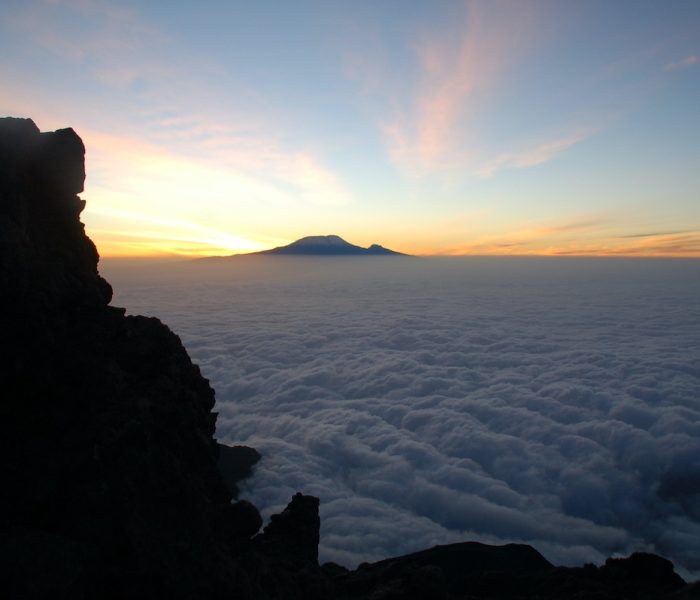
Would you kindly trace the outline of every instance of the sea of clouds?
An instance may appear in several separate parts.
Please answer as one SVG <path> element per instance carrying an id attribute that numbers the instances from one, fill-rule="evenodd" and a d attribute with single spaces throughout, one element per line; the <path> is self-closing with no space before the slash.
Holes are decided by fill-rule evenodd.
<path id="1" fill-rule="evenodd" d="M 158 265 L 106 261 L 101 270 L 117 290 L 112 304 L 126 306 L 130 313 L 156 315 L 178 334 L 217 392 L 218 436 L 223 442 L 252 445 L 264 455 L 242 492 L 268 516 L 283 509 L 296 490 L 321 497 L 321 559 L 350 566 L 459 540 L 531 543 L 555 564 L 581 564 L 644 549 L 669 557 L 686 577 L 700 577 L 700 260 L 542 258 L 246 258 Z"/>

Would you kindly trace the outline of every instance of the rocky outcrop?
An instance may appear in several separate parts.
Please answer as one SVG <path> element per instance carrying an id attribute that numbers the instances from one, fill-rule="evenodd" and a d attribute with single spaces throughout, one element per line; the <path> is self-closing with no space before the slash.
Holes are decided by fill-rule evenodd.
<path id="1" fill-rule="evenodd" d="M 283 556 L 286 560 L 297 563 L 317 563 L 320 526 L 319 509 L 319 499 L 314 497 L 297 493 L 282 513 L 272 516 L 269 525 L 265 527 L 263 534 L 255 539 L 256 547 L 262 550 L 264 554 Z"/>
<path id="2" fill-rule="evenodd" d="M 499 579 L 513 579 L 546 573 L 555 568 L 539 552 L 527 545 L 510 544 L 505 546 L 492 546 L 474 542 L 467 542 L 436 547 L 401 557 L 384 560 L 373 564 L 363 564 L 357 571 L 340 578 L 344 586 L 352 593 L 362 597 L 371 590 L 382 590 L 381 596 L 389 597 L 400 593 L 402 597 L 433 598 L 458 596 L 474 590 L 473 579 L 486 573 L 499 573 Z"/>
<path id="3" fill-rule="evenodd" d="M 244 500 L 233 502 L 237 483 L 260 457 L 254 450 L 219 446 L 215 441 L 214 391 L 188 356 L 179 338 L 157 319 L 125 315 L 125 310 L 110 306 L 112 287 L 98 274 L 98 255 L 79 218 L 85 202 L 78 197 L 84 185 L 84 144 L 72 129 L 42 134 L 29 119 L 0 119 L 0 410 L 0 589 L 7 598 L 172 598 L 176 599 L 485 598 L 697 598 L 698 587 L 686 586 L 666 560 L 647 554 L 576 569 L 555 568 L 529 546 L 513 545 L 498 547 L 469 543 L 441 547 L 348 570 L 334 564 L 318 566 L 319 499 L 299 494 L 258 534 L 263 522 L 255 506 Z"/>
<path id="4" fill-rule="evenodd" d="M 264 591 L 265 597 L 293 600 L 326 600 L 342 596 L 342 589 L 334 585 L 332 578 L 318 565 L 318 549 L 320 525 L 318 498 L 297 493 L 282 513 L 272 516 L 270 521 L 261 534 L 253 538 L 247 553 L 241 557 L 248 571 L 255 574 L 255 578 Z"/>
<path id="5" fill-rule="evenodd" d="M 258 451 L 253 448 L 241 445 L 229 446 L 219 443 L 218 446 L 218 467 L 229 492 L 233 498 L 238 498 L 239 490 L 238 484 L 243 480 L 252 475 L 252 467 L 260 460 L 261 456 Z"/>
<path id="6" fill-rule="evenodd" d="M 400 599 L 413 600 L 450 599 L 454 598 L 516 600 L 526 599 L 553 600 L 572 598 L 579 600 L 659 600 L 665 598 L 682 598 L 686 594 L 696 593 L 674 571 L 670 562 L 658 556 L 639 553 L 623 559 L 609 559 L 601 568 L 590 564 L 580 568 L 555 567 L 530 546 L 515 544 L 496 546 L 469 542 L 436 547 L 425 551 L 361 566 L 355 572 L 333 572 L 334 585 L 349 598 L 372 598 L 378 600 Z"/>
<path id="7" fill-rule="evenodd" d="M 0 294 L 2 393 L 0 409 L 0 474 L 4 483 L 0 503 L 0 584 L 7 597 L 212 597 L 222 597 L 239 589 L 248 578 L 230 551 L 230 529 L 220 527 L 221 522 L 236 520 L 235 536 L 251 535 L 261 524 L 242 526 L 230 496 L 217 469 L 217 448 L 214 438 L 214 392 L 188 356 L 178 337 L 155 318 L 126 316 L 123 309 L 110 307 L 111 287 L 97 272 L 98 254 L 78 218 L 85 204 L 78 196 L 85 178 L 83 144 L 73 129 L 41 134 L 31 120 L 3 118 L 0 122 Z"/>

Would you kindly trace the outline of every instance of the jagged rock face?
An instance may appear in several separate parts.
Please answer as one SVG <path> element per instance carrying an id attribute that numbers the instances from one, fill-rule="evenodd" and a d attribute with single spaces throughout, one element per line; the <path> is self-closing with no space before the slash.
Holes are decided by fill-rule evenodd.
<path id="1" fill-rule="evenodd" d="M 98 309 L 107 305 L 111 298 L 111 286 L 97 274 L 98 255 L 94 245 L 85 234 L 79 215 L 86 204 L 76 195 L 83 190 L 84 175 L 84 145 L 73 129 L 63 129 L 53 133 L 41 133 L 30 119 L 0 119 L 0 281 L 3 305 L 10 305 L 13 312 L 20 310 L 29 315 L 38 311 L 69 312 Z"/>
<path id="2" fill-rule="evenodd" d="M 157 597 L 218 597 L 240 588 L 245 576 L 235 562 L 219 524 L 231 509 L 230 496 L 216 469 L 217 449 L 214 440 L 214 392 L 189 358 L 178 337 L 155 318 L 125 316 L 124 310 L 110 307 L 111 287 L 97 273 L 98 254 L 78 218 L 85 203 L 77 196 L 84 184 L 84 146 L 72 129 L 42 134 L 29 119 L 0 119 L 0 316 L 2 327 L 1 357 L 3 394 L 0 408 L 1 474 L 4 487 L 0 507 L 0 560 L 3 591 L 13 597 Z M 242 527 L 243 535 L 251 535 L 251 527 Z"/>
<path id="3" fill-rule="evenodd" d="M 319 510 L 319 499 L 312 496 L 306 496 L 298 492 L 281 514 L 272 515 L 269 525 L 265 527 L 262 535 L 255 540 L 263 550 L 278 554 L 282 552 L 288 560 L 298 562 L 317 563 L 320 525 Z"/>
<path id="4" fill-rule="evenodd" d="M 233 498 L 238 498 L 239 493 L 238 482 L 252 475 L 252 467 L 260 460 L 261 456 L 255 449 L 245 446 L 239 445 L 231 447 L 223 444 L 219 444 L 219 456 L 218 460 L 219 468 L 229 492 Z"/>
<path id="5" fill-rule="evenodd" d="M 262 588 L 264 597 L 294 600 L 327 600 L 346 596 L 340 587 L 336 587 L 327 571 L 317 564 L 320 523 L 318 498 L 296 493 L 282 513 L 272 516 L 270 522 L 263 532 L 252 539 L 248 553 L 241 557 L 248 571 L 254 573 Z"/>

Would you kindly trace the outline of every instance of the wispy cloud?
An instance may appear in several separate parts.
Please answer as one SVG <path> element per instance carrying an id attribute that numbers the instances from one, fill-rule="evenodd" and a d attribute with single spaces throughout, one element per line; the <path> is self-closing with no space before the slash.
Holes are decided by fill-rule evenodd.
<path id="1" fill-rule="evenodd" d="M 465 159 L 470 152 L 463 143 L 465 122 L 475 111 L 478 94 L 485 91 L 517 57 L 517 51 L 525 45 L 531 19 L 525 12 L 509 19 L 501 19 L 483 3 L 471 2 L 467 4 L 465 22 L 457 36 L 445 36 L 444 32 L 428 35 L 416 48 L 419 73 L 413 104 L 407 112 L 389 116 L 380 126 L 386 138 L 390 155 L 399 166 L 411 170 L 429 170 Z"/>
<path id="2" fill-rule="evenodd" d="M 654 232 L 647 232 L 631 234 L 627 234 L 619 236 L 624 239 L 631 238 L 645 238 L 665 236 L 669 236 L 692 233 L 695 233 L 695 230 L 682 230 Z"/>
<path id="3" fill-rule="evenodd" d="M 696 65 L 700 60 L 696 55 L 690 55 L 685 58 L 681 60 L 676 62 L 668 63 L 664 68 L 664 70 L 669 71 L 682 69 L 690 67 Z"/>
<path id="4" fill-rule="evenodd" d="M 444 248 L 438 253 L 446 255 L 534 255 L 645 256 L 700 257 L 700 230 L 684 230 L 627 234 L 619 232 L 630 226 L 629 217 L 606 215 L 591 215 L 565 221 L 532 223 L 519 228 L 474 236 L 470 241 Z"/>
<path id="5" fill-rule="evenodd" d="M 507 168 L 525 168 L 537 166 L 552 160 L 573 146 L 589 137 L 593 132 L 592 128 L 575 132 L 549 140 L 515 152 L 508 152 L 490 159 L 478 168 L 477 173 L 484 177 L 489 177 L 498 171 Z"/>
<path id="6" fill-rule="evenodd" d="M 266 244 L 251 236 L 243 236 L 205 226 L 198 223 L 165 215 L 155 215 L 133 210 L 116 209 L 108 206 L 90 207 L 90 221 L 95 223 L 89 227 L 90 235 L 100 239 L 100 253 L 107 256 L 153 255 L 173 254 L 192 255 L 232 254 L 237 252 L 258 250 L 274 244 L 279 240 L 266 240 Z"/>
<path id="7" fill-rule="evenodd" d="M 700 230 L 683 234 L 665 234 L 646 236 L 642 238 L 638 238 L 635 242 L 612 247 L 607 251 L 602 253 L 617 255 L 642 256 L 668 256 L 691 257 L 700 257 Z"/>
<path id="8" fill-rule="evenodd" d="M 390 160 L 405 174 L 412 177 L 441 173 L 489 177 L 501 169 L 531 167 L 548 162 L 593 133 L 595 129 L 575 124 L 531 134 L 516 141 L 509 134 L 499 145 L 506 150 L 491 148 L 485 143 L 481 119 L 490 112 L 493 103 L 502 101 L 502 89 L 512 71 L 545 36 L 538 34 L 546 17 L 535 5 L 490 3 L 473 0 L 465 3 L 460 22 L 447 24 L 438 31 L 428 32 L 409 41 L 411 71 L 399 80 L 394 72 L 406 65 L 378 65 L 388 54 L 378 51 L 375 42 L 372 50 L 374 61 L 362 58 L 362 49 L 352 55 L 350 75 L 360 80 L 363 92 L 374 102 L 379 128 Z"/>
<path id="9" fill-rule="evenodd" d="M 88 174 L 85 194 L 89 204 L 83 218 L 99 246 L 108 228 L 102 224 L 101 216 L 123 219 L 128 218 L 128 228 L 151 239 L 161 232 L 160 250 L 166 251 L 168 240 L 185 239 L 203 244 L 208 240 L 211 253 L 221 253 L 222 247 L 230 252 L 259 248 L 269 215 L 316 209 L 321 206 L 349 202 L 349 195 L 335 175 L 321 165 L 312 155 L 301 152 L 285 152 L 272 140 L 255 139 L 242 148 L 239 138 L 227 139 L 225 134 L 207 137 L 202 145 L 184 146 L 149 143 L 137 138 L 88 130 L 81 132 L 88 148 L 87 162 Z M 125 242 L 123 250 L 116 249 L 117 240 L 111 239 L 107 253 L 126 254 L 133 253 L 133 244 Z M 215 150 L 207 149 L 209 143 Z"/>
<path id="10" fill-rule="evenodd" d="M 477 236 L 468 242 L 445 248 L 438 253 L 448 255 L 483 254 L 524 254 L 547 255 L 555 254 L 558 248 L 569 245 L 573 241 L 580 246 L 587 243 L 591 236 L 598 237 L 604 231 L 610 227 L 611 222 L 608 217 L 587 215 L 576 219 L 559 222 L 547 222 L 531 223 L 520 228 Z"/>
<path id="11" fill-rule="evenodd" d="M 159 53 L 165 49 L 168 39 L 162 30 L 145 22 L 134 9 L 99 0 L 40 0 L 14 12 L 8 11 L 3 18 L 8 24 L 28 37 L 36 48 L 40 48 L 50 56 L 80 67 L 88 71 L 104 83 L 116 86 L 132 83 L 136 80 L 156 77 L 165 72 L 172 72 L 166 61 L 158 60 Z"/>
<path id="12" fill-rule="evenodd" d="M 45 97 L 45 84 L 0 64 L 0 76 L 7 74 L 0 92 L 0 107 L 9 114 L 32 115 L 41 129 L 73 126 L 86 141 L 88 169 L 86 222 L 98 245 L 109 252 L 130 253 L 135 247 L 133 237 L 140 232 L 149 239 L 148 252 L 157 247 L 165 251 L 169 242 L 190 240 L 199 254 L 208 239 L 213 253 L 249 249 L 270 232 L 260 215 L 252 226 L 255 210 L 311 211 L 320 207 L 336 207 L 351 203 L 351 194 L 342 179 L 320 158 L 320 153 L 302 139 L 289 136 L 289 125 L 260 108 L 240 101 L 249 91 L 243 85 L 235 99 L 207 83 L 207 76 L 217 66 L 196 56 L 135 11 L 97 0 L 47 0 L 21 7 L 3 19 L 33 42 L 29 45 L 47 59 L 69 66 L 82 90 L 80 103 L 63 101 L 60 93 L 53 111 L 35 99 Z M 98 222 L 107 209 L 133 215 L 121 234 Z M 172 215 L 172 221 L 164 225 L 161 216 Z M 205 223 L 214 224 L 214 229 L 205 230 Z M 242 232 L 256 230 L 252 238 Z"/>

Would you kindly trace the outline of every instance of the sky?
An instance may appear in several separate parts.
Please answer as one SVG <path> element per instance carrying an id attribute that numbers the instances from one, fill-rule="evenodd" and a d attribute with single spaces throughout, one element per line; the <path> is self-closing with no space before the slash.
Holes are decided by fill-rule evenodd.
<path id="1" fill-rule="evenodd" d="M 0 115 L 31 117 L 43 131 L 73 126 L 87 146 L 84 223 L 103 256 L 233 254 L 281 245 L 307 235 L 337 234 L 363 247 L 373 243 L 414 254 L 558 254 L 700 256 L 700 4 L 697 0 L 641 1 L 374 1 L 224 2 L 64 0 L 3 0 L 0 25 Z"/>

